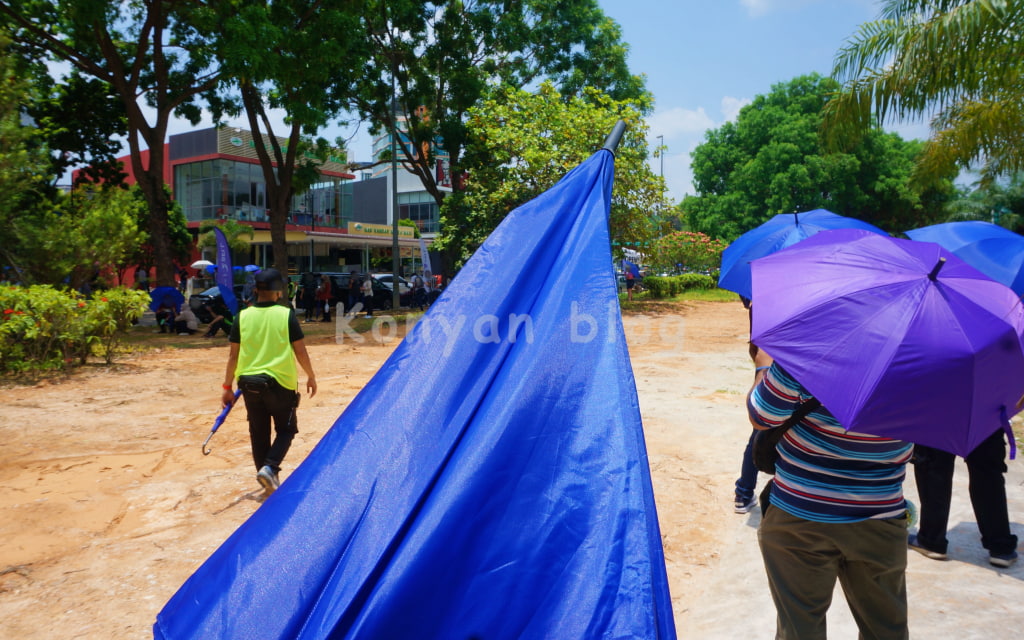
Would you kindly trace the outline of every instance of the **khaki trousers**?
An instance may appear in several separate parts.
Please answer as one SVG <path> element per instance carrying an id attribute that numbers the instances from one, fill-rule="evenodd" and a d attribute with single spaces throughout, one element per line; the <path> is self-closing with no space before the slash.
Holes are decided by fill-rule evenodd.
<path id="1" fill-rule="evenodd" d="M 758 533 L 758 537 L 771 592 L 777 611 L 777 638 L 784 640 L 813 640 L 826 638 L 826 614 L 831 602 L 835 584 L 838 578 L 859 630 L 861 639 L 904 640 L 908 638 L 905 572 L 907 561 L 907 538 L 906 519 L 870 520 L 852 523 L 820 523 L 793 516 L 776 507 L 770 507 L 764 514 Z"/>

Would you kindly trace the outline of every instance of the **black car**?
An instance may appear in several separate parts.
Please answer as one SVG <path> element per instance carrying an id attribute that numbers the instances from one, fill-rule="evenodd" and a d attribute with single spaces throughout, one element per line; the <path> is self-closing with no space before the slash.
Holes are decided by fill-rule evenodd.
<path id="1" fill-rule="evenodd" d="M 331 281 L 331 293 L 330 304 L 332 309 L 336 309 L 339 302 L 344 304 L 347 312 L 349 286 L 352 274 L 348 272 L 322 272 L 314 274 L 318 281 L 322 275 L 327 275 Z M 392 306 L 392 290 L 374 279 L 373 284 L 373 310 L 390 310 Z M 370 277 L 369 274 L 357 274 L 360 284 Z M 399 305 L 408 305 L 409 301 L 403 298 Z"/>
<path id="2" fill-rule="evenodd" d="M 213 313 L 226 307 L 219 289 L 219 287 L 215 286 L 205 290 L 200 293 L 192 295 L 189 299 L 189 305 L 196 316 L 197 320 L 202 324 L 207 324 L 213 320 Z M 233 289 L 237 300 L 241 303 L 243 296 L 244 285 L 240 284 L 234 284 Z"/>

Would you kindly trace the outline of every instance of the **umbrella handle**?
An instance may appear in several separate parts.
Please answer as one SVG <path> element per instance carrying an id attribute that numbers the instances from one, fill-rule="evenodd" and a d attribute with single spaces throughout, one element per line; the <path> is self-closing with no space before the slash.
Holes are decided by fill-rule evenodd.
<path id="1" fill-rule="evenodd" d="M 207 445 L 214 434 L 219 428 L 233 407 L 242 393 L 241 389 L 237 389 L 234 394 L 234 401 L 231 405 L 225 406 L 215 420 L 212 429 L 202 445 L 203 456 L 208 455 L 212 452 L 212 449 L 207 450 Z"/>

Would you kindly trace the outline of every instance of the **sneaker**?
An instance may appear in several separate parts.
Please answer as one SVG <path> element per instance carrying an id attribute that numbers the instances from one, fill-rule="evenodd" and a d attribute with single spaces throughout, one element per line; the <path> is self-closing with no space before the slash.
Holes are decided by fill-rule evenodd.
<path id="1" fill-rule="evenodd" d="M 1008 568 L 1016 562 L 1018 555 L 1016 551 L 1011 551 L 1006 554 L 990 554 L 989 559 L 990 565 L 1003 568 Z"/>
<path id="2" fill-rule="evenodd" d="M 261 468 L 257 474 L 257 479 L 259 483 L 264 489 L 265 492 L 268 496 L 272 493 L 279 487 L 279 482 L 277 474 L 268 466 L 266 465 Z"/>
<path id="3" fill-rule="evenodd" d="M 757 504 L 757 497 L 753 496 L 745 500 L 737 496 L 734 503 L 734 513 L 744 514 L 750 512 Z"/>
<path id="4" fill-rule="evenodd" d="M 908 536 L 908 547 L 913 550 L 914 550 L 928 558 L 936 560 L 947 560 L 948 558 L 947 554 L 945 553 L 934 551 L 923 546 L 919 542 L 916 534 L 912 534 Z"/>

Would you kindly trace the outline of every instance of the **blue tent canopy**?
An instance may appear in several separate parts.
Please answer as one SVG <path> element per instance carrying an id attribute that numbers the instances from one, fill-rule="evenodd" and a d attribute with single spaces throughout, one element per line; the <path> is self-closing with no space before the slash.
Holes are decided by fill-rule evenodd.
<path id="1" fill-rule="evenodd" d="M 157 639 L 208 638 L 675 638 L 674 622 L 635 386 L 620 318 L 607 224 L 614 169 L 612 153 L 602 149 L 548 191 L 509 214 L 295 472 L 182 586 L 158 615 L 153 631 Z"/>

